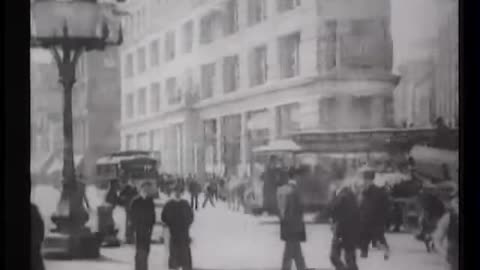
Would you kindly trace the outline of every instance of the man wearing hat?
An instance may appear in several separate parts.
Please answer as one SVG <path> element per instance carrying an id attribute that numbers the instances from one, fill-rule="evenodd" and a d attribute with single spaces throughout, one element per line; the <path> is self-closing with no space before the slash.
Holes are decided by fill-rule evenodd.
<path id="1" fill-rule="evenodd" d="M 280 187 L 277 192 L 278 210 L 280 217 L 281 238 L 285 243 L 282 266 L 282 270 L 290 270 L 292 261 L 294 261 L 298 270 L 306 270 L 305 260 L 302 253 L 301 246 L 301 242 L 306 242 L 306 230 L 303 218 L 303 210 L 300 197 L 297 186 L 297 182 L 294 175 L 298 173 L 293 170 L 289 171 L 289 180 Z"/>
<path id="2" fill-rule="evenodd" d="M 155 207 L 152 195 L 153 186 L 151 182 L 145 180 L 140 187 L 140 194 L 132 201 L 130 209 L 132 226 L 134 234 L 136 250 L 135 261 L 135 270 L 148 270 L 148 257 L 150 249 L 151 239 L 152 233 L 156 218 L 155 213 Z"/>
<path id="3" fill-rule="evenodd" d="M 330 253 L 330 260 L 336 270 L 358 270 L 356 259 L 356 247 L 358 242 L 359 234 L 358 226 L 360 219 L 359 203 L 356 196 L 354 183 L 347 180 L 335 192 L 328 208 L 332 223 L 332 229 L 333 235 Z M 344 259 L 342 261 L 342 251 Z"/>
<path id="4" fill-rule="evenodd" d="M 375 170 L 367 165 L 360 169 L 361 179 L 359 190 L 357 190 L 357 198 L 359 202 L 360 210 L 360 241 L 361 257 L 364 258 L 368 257 L 368 250 L 371 242 L 377 242 L 384 251 L 384 258 L 388 260 L 390 252 L 385 236 L 385 231 L 389 210 L 389 200 L 388 193 L 384 189 L 379 187 L 374 184 L 375 174 Z"/>
<path id="5" fill-rule="evenodd" d="M 173 199 L 167 202 L 162 212 L 161 217 L 162 221 L 168 228 L 170 233 L 169 254 L 168 264 L 170 269 L 179 269 L 180 267 L 184 270 L 192 270 L 192 260 L 190 246 L 191 238 L 190 240 L 189 230 L 194 218 L 194 213 L 187 200 L 182 199 L 183 187 L 178 185 L 174 189 L 175 193 Z"/>

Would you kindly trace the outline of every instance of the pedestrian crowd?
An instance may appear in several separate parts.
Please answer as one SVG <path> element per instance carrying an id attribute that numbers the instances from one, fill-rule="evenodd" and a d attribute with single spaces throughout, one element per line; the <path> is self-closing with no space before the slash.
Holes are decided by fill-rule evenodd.
<path id="1" fill-rule="evenodd" d="M 169 240 L 165 244 L 168 248 L 168 269 L 192 270 L 191 238 L 189 232 L 194 220 L 194 212 L 199 210 L 199 194 L 204 193 L 202 208 L 209 206 L 214 207 L 219 200 L 225 201 L 231 210 L 237 210 L 244 203 L 245 185 L 239 184 L 246 181 L 226 179 L 211 174 L 202 182 L 193 175 L 182 178 L 163 174 L 156 185 L 149 181 L 142 182 L 137 188 L 131 180 L 122 186 L 116 181 L 111 182 L 105 200 L 105 207 L 111 211 L 117 205 L 126 209 L 126 242 L 135 245 L 135 270 L 148 270 L 148 261 L 153 229 L 157 219 L 154 200 L 158 189 L 170 198 L 163 207 L 160 220 L 169 233 Z M 358 270 L 356 251 L 360 249 L 360 258 L 367 258 L 372 245 L 383 251 L 385 261 L 391 256 L 385 233 L 390 224 L 389 211 L 391 204 L 387 189 L 374 185 L 375 171 L 367 166 L 360 170 L 360 178 L 353 180 L 347 180 L 335 190 L 327 209 L 331 224 L 332 236 L 330 250 L 330 260 L 336 270 Z M 307 237 L 302 200 L 297 183 L 303 174 L 302 170 L 290 169 L 287 174 L 281 177 L 273 172 L 267 173 L 265 177 L 273 176 L 277 177 L 278 188 L 276 192 L 276 212 L 280 220 L 280 237 L 285 244 L 282 262 L 282 270 L 289 270 L 293 261 L 298 270 L 307 269 L 301 246 Z M 434 197 L 422 193 L 420 197 L 425 210 L 423 215 L 421 233 L 416 236 L 427 244 L 427 251 L 436 250 L 445 256 L 452 270 L 458 270 L 458 194 L 452 194 L 450 203 L 445 204 Z M 40 248 L 43 237 L 43 223 L 36 207 L 32 205 L 32 243 L 32 269 L 44 269 L 40 253 Z M 107 224 L 104 234 L 116 234 L 115 225 L 112 218 Z M 190 195 L 190 200 L 186 200 L 182 196 L 186 190 Z"/>

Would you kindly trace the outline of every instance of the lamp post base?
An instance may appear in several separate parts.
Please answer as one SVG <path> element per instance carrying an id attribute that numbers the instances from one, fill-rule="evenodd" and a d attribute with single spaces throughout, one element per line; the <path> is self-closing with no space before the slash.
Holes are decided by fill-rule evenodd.
<path id="1" fill-rule="evenodd" d="M 50 259 L 94 259 L 100 257 L 100 250 L 101 240 L 98 235 L 93 233 L 87 228 L 79 231 L 66 233 L 64 232 L 56 232 L 47 235 L 43 244 L 43 248 L 42 252 L 44 257 Z"/>

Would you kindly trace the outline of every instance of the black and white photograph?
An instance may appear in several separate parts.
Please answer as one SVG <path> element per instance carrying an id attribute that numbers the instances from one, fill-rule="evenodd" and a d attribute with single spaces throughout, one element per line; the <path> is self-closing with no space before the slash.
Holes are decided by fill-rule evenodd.
<path id="1" fill-rule="evenodd" d="M 459 80 L 459 0 L 30 0 L 30 270 L 460 270 L 459 179 L 463 178 L 459 156 L 460 93 Z"/>

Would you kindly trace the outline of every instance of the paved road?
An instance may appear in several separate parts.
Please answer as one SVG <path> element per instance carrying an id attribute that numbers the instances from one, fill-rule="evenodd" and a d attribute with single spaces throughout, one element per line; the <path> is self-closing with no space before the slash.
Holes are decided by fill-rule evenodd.
<path id="1" fill-rule="evenodd" d="M 206 208 L 197 212 L 191 231 L 193 240 L 192 247 L 193 260 L 196 269 L 219 269 L 246 270 L 279 269 L 284 244 L 279 240 L 279 226 L 270 218 L 256 217 L 228 211 L 225 205 L 220 205 L 216 208 Z M 384 261 L 381 251 L 373 251 L 368 259 L 359 260 L 359 269 L 378 270 L 443 270 L 443 260 L 437 255 L 427 254 L 422 244 L 414 240 L 413 236 L 406 234 L 389 234 L 387 238 L 392 248 L 392 255 L 389 261 Z M 60 270 L 64 269 L 75 270 L 120 270 L 133 269 L 134 249 L 130 246 L 124 246 L 120 248 L 108 249 L 102 249 L 102 259 L 95 261 L 47 261 L 46 265 L 48 270 Z M 329 228 L 324 225 L 307 225 L 307 242 L 302 245 L 308 267 L 316 269 L 332 269 L 328 257 L 331 234 Z M 150 269 L 167 269 L 165 245 L 153 245 L 150 256 Z"/>

